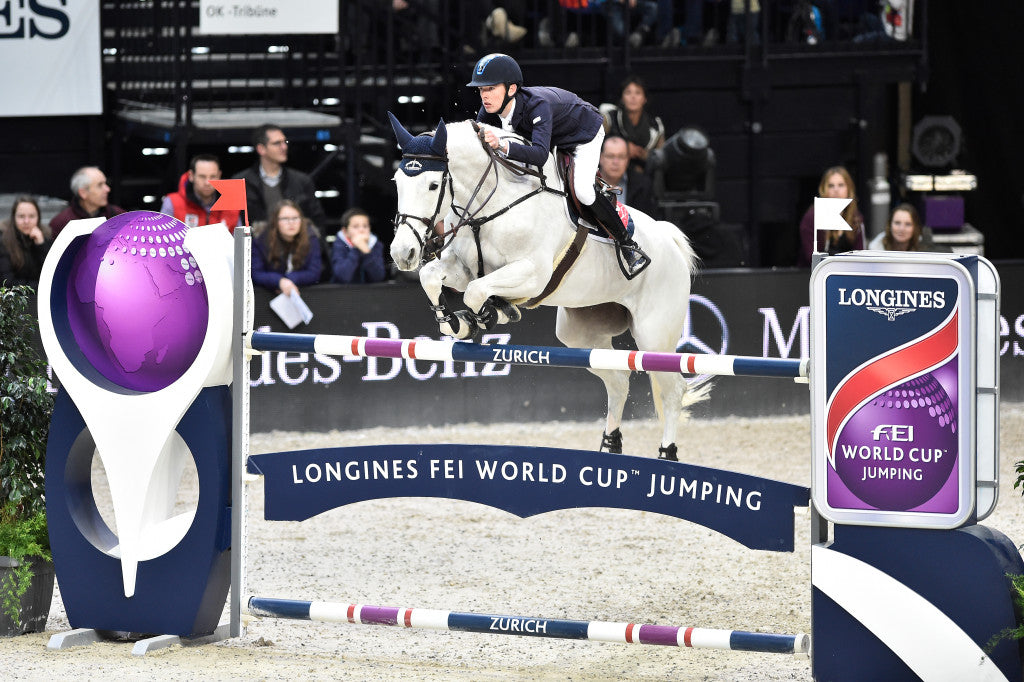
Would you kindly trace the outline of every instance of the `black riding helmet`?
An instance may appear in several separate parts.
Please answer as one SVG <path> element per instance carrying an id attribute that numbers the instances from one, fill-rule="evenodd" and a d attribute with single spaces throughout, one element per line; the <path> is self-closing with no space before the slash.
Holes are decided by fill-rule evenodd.
<path id="1" fill-rule="evenodd" d="M 467 85 L 471 87 L 493 86 L 503 83 L 507 88 L 499 111 L 503 111 L 508 103 L 512 98 L 508 91 L 510 85 L 514 83 L 518 88 L 522 88 L 523 78 L 521 68 L 513 58 L 507 55 L 499 53 L 493 53 L 481 58 L 474 67 L 471 81 Z"/>
<path id="2" fill-rule="evenodd" d="M 490 86 L 500 84 L 510 85 L 514 83 L 522 87 L 523 79 L 521 68 L 511 56 L 499 53 L 494 53 L 482 57 L 476 64 L 473 70 L 472 79 L 466 86 L 473 87 Z"/>

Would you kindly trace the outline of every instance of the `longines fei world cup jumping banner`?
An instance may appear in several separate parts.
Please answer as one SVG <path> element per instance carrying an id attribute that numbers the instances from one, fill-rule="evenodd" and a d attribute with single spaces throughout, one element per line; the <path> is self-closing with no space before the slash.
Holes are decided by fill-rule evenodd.
<path id="1" fill-rule="evenodd" d="M 952 528 L 961 525 L 975 513 L 975 493 L 981 517 L 995 504 L 993 494 L 983 483 L 995 474 L 987 468 L 995 463 L 995 355 L 986 349 L 995 348 L 996 321 L 995 272 L 984 260 L 920 258 L 898 262 L 863 256 L 831 260 L 814 270 L 811 281 L 812 321 L 812 404 L 825 406 L 812 414 L 814 454 L 815 503 L 825 516 L 834 522 Z M 981 473 L 974 470 L 975 451 Z"/>

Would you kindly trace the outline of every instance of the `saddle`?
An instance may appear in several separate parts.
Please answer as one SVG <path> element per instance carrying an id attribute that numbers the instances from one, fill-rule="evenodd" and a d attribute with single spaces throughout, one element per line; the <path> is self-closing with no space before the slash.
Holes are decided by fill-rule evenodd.
<path id="1" fill-rule="evenodd" d="M 573 224 L 579 227 L 581 219 L 585 222 L 591 236 L 608 241 L 613 241 L 602 228 L 589 206 L 581 204 L 576 196 L 573 178 L 575 169 L 574 158 L 570 152 L 559 149 L 556 152 L 556 168 L 566 193 L 566 204 Z M 618 201 L 618 188 L 609 184 L 598 174 L 596 182 L 596 191 L 604 194 L 615 207 L 618 214 L 630 237 L 632 237 L 635 229 L 634 223 L 626 205 Z"/>

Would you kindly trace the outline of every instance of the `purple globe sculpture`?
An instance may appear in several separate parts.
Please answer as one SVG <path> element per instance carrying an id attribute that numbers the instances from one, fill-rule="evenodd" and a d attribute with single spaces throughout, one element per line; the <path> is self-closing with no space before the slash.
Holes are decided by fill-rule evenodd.
<path id="1" fill-rule="evenodd" d="M 209 304 L 203 276 L 184 244 L 187 226 L 172 217 L 149 211 L 133 211 L 114 217 L 97 227 L 77 253 L 71 266 L 66 295 L 69 323 L 75 341 L 89 363 L 103 376 L 119 386 L 136 391 L 151 392 L 165 388 L 182 376 L 194 362 L 204 341 L 209 315 Z"/>

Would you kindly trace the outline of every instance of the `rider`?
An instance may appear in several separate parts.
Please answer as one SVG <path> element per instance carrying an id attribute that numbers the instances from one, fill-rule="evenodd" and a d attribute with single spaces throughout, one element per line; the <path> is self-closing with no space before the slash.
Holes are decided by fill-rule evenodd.
<path id="1" fill-rule="evenodd" d="M 559 88 L 533 86 L 524 89 L 522 72 L 517 62 L 506 54 L 490 54 L 480 59 L 474 67 L 473 79 L 466 85 L 479 88 L 482 104 L 477 120 L 520 135 L 531 142 L 527 145 L 499 139 L 492 129 L 486 129 L 484 140 L 489 146 L 510 159 L 542 167 L 554 146 L 571 149 L 575 163 L 574 187 L 576 196 L 581 203 L 589 206 L 600 224 L 616 242 L 626 277 L 632 279 L 650 264 L 650 259 L 630 237 L 613 204 L 603 193 L 596 192 L 594 181 L 598 167 L 604 134 L 602 117 L 597 108 L 570 92 Z"/>

